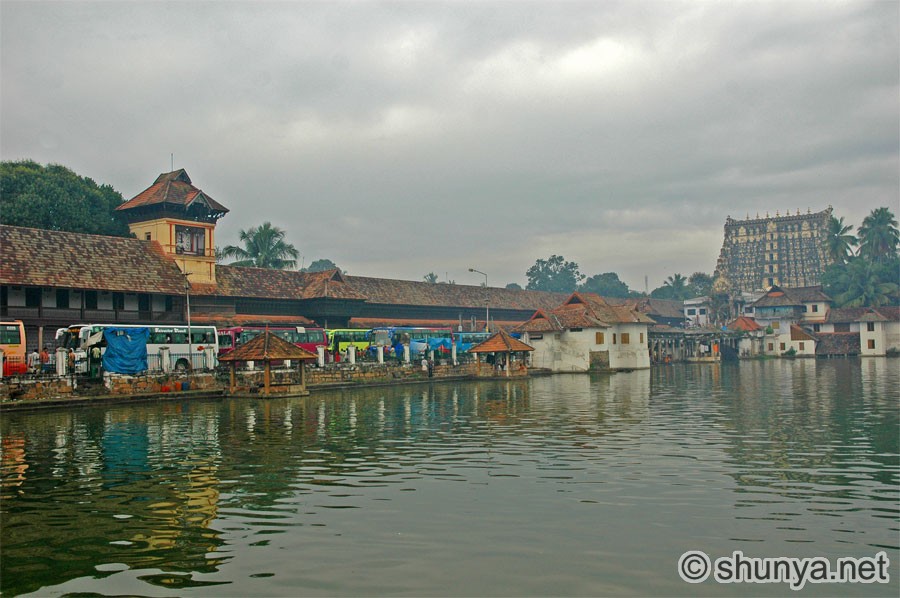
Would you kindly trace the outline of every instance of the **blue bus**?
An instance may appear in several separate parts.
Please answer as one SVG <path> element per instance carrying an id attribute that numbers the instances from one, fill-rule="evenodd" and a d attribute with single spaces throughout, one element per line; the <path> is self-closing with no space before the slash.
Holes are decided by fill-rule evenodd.
<path id="1" fill-rule="evenodd" d="M 421 354 L 429 350 L 449 354 L 454 340 L 453 330 L 448 327 L 420 327 L 397 326 L 372 328 L 369 332 L 369 349 L 374 351 L 374 347 L 383 346 L 390 349 L 393 354 L 398 357 L 403 354 L 403 344 L 409 344 L 411 355 Z"/>

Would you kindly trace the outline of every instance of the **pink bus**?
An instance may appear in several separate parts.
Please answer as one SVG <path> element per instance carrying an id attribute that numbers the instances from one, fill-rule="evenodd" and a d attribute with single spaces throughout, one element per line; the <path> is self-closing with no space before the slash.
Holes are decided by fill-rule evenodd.
<path id="1" fill-rule="evenodd" d="M 219 356 L 226 355 L 248 341 L 264 333 L 268 327 L 269 332 L 316 355 L 318 345 L 326 347 L 328 343 L 325 328 L 294 326 L 238 326 L 218 329 Z"/>

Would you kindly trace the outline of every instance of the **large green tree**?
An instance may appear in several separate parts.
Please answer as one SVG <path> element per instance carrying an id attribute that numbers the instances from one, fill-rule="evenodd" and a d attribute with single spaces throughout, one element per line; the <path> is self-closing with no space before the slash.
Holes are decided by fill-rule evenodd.
<path id="1" fill-rule="evenodd" d="M 859 255 L 873 262 L 885 262 L 896 257 L 898 245 L 900 241 L 900 231 L 898 231 L 898 222 L 892 212 L 886 206 L 873 210 L 863 221 L 859 229 Z"/>
<path id="2" fill-rule="evenodd" d="M 617 273 L 612 272 L 608 272 L 588 277 L 581 286 L 580 289 L 591 293 L 595 293 L 601 296 L 623 298 L 632 296 L 632 292 L 629 289 L 626 283 L 620 280 Z"/>
<path id="3" fill-rule="evenodd" d="M 320 272 L 329 270 L 340 269 L 332 260 L 324 258 L 315 260 L 307 267 L 302 269 L 303 272 Z"/>
<path id="4" fill-rule="evenodd" d="M 690 290 L 690 294 L 696 297 L 712 295 L 714 281 L 713 276 L 699 271 L 690 275 L 687 280 Z"/>
<path id="5" fill-rule="evenodd" d="M 683 300 L 689 298 L 693 295 L 692 289 L 688 284 L 688 280 L 680 272 L 668 277 L 662 286 L 655 289 L 650 293 L 651 297 L 660 299 Z"/>
<path id="6" fill-rule="evenodd" d="M 826 268 L 822 278 L 824 291 L 833 298 L 837 307 L 849 307 L 876 306 L 895 304 L 900 300 L 900 259 L 896 258 L 878 262 L 874 262 L 862 257 L 851 257 L 847 263 L 836 263 Z"/>
<path id="7" fill-rule="evenodd" d="M 296 265 L 296 258 L 300 255 L 293 245 L 285 241 L 286 232 L 279 228 L 274 226 L 268 221 L 259 226 L 240 231 L 239 237 L 244 247 L 229 245 L 224 248 L 221 255 L 222 259 L 235 259 L 230 265 L 276 269 L 293 269 Z"/>
<path id="8" fill-rule="evenodd" d="M 826 250 L 832 263 L 845 263 L 853 253 L 853 248 L 858 242 L 856 237 L 850 233 L 854 227 L 851 225 L 845 225 L 843 216 L 839 219 L 832 215 L 828 222 L 826 230 Z"/>
<path id="9" fill-rule="evenodd" d="M 527 282 L 526 289 L 554 292 L 572 292 L 576 290 L 579 282 L 586 277 L 580 273 L 578 263 L 566 261 L 562 256 L 552 255 L 548 260 L 538 259 L 533 266 L 526 271 Z"/>
<path id="10" fill-rule="evenodd" d="M 121 194 L 108 184 L 97 185 L 92 179 L 80 176 L 68 168 L 53 163 L 45 166 L 29 160 L 17 161 L 5 161 L 0 164 L 0 198 L 2 202 L 2 212 L 0 216 L 4 224 L 60 231 L 117 236 L 131 236 L 127 223 L 116 214 L 115 208 L 123 202 Z"/>

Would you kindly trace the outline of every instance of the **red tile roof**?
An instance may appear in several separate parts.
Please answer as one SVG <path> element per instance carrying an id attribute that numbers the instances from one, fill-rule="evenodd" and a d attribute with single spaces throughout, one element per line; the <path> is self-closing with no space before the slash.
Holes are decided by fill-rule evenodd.
<path id="1" fill-rule="evenodd" d="M 592 293 L 576 293 L 570 295 L 563 304 L 551 310 L 538 310 L 529 321 L 519 326 L 516 330 L 521 331 L 536 332 L 555 331 L 574 328 L 606 328 L 613 324 L 626 323 L 637 323 L 654 324 L 653 320 L 648 316 L 625 305 L 610 305 L 604 298 Z"/>
<path id="2" fill-rule="evenodd" d="M 802 328 L 800 326 L 792 324 L 790 328 L 791 341 L 804 341 L 809 340 L 814 341 L 818 339 L 811 335 Z"/>
<path id="3" fill-rule="evenodd" d="M 326 298 L 365 301 L 365 296 L 357 291 L 338 270 L 334 270 L 312 273 L 272 269 L 229 266 L 216 266 L 216 289 L 198 289 L 197 294 L 204 294 L 251 298 L 292 299 L 297 300 L 319 298 Z"/>
<path id="4" fill-rule="evenodd" d="M 506 331 L 501 329 L 500 331 L 494 334 L 487 339 L 470 348 L 468 352 L 473 353 L 512 352 L 521 352 L 534 351 L 535 349 L 529 345 L 510 336 Z"/>
<path id="5" fill-rule="evenodd" d="M 313 321 L 305 317 L 296 315 L 285 316 L 273 315 L 238 315 L 233 313 L 227 314 L 213 314 L 207 313 L 202 315 L 194 315 L 192 319 L 195 323 L 209 323 L 219 325 L 220 327 L 231 326 L 271 325 L 284 326 L 288 325 L 293 326 L 305 326 L 314 327 L 318 325 Z"/>
<path id="6" fill-rule="evenodd" d="M 750 332 L 760 330 L 763 328 L 753 319 L 745 316 L 741 316 L 728 324 L 728 328 L 732 330 L 738 330 Z"/>
<path id="7" fill-rule="evenodd" d="M 116 210 L 127 210 L 139 207 L 157 204 L 174 204 L 187 208 L 193 203 L 198 201 L 206 205 L 212 210 L 223 214 L 228 212 L 229 210 L 214 200 L 199 189 L 194 186 L 184 169 L 160 174 L 152 185 L 131 199 L 117 206 Z"/>
<path id="8" fill-rule="evenodd" d="M 167 257 L 158 243 L 130 238 L 105 236 L 0 225 L 0 283 L 8 285 L 38 286 L 136 293 L 152 293 L 176 295 L 184 295 L 184 278 L 174 261 Z"/>
<path id="9" fill-rule="evenodd" d="M 870 307 L 834 308 L 829 311 L 825 322 L 834 323 L 848 323 L 864 321 L 900 321 L 900 307 L 896 306 L 881 306 L 877 307 Z"/>

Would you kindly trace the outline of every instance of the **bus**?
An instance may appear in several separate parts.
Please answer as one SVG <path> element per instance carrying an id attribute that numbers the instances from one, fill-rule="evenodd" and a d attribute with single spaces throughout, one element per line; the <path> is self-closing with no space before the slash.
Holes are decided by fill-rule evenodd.
<path id="1" fill-rule="evenodd" d="M 217 365 L 217 351 L 213 351 L 213 363 L 206 363 L 206 349 L 210 347 L 218 348 L 218 339 L 215 327 L 206 325 L 190 326 L 190 342 L 188 338 L 188 326 L 173 325 L 109 324 L 75 324 L 58 330 L 56 337 L 58 345 L 66 349 L 74 349 L 76 356 L 76 373 L 87 373 L 87 349 L 97 343 L 105 353 L 106 342 L 103 338 L 103 331 L 108 328 L 149 328 L 149 338 L 147 343 L 148 363 L 150 370 L 160 370 L 159 359 L 159 349 L 167 346 L 176 371 L 183 372 L 193 369 L 214 369 Z"/>
<path id="2" fill-rule="evenodd" d="M 27 373 L 26 346 L 26 339 L 24 326 L 22 321 L 16 320 L 14 321 L 6 321 L 0 322 L 0 350 L 4 352 L 3 369 L 0 373 L 4 377 Z"/>
<path id="3" fill-rule="evenodd" d="M 492 336 L 492 333 L 486 332 L 458 332 L 455 336 L 455 345 L 456 343 L 458 353 L 465 353 L 472 347 L 486 340 Z"/>
<path id="4" fill-rule="evenodd" d="M 328 342 L 327 351 L 332 354 L 336 353 L 340 355 L 345 353 L 350 345 L 355 345 L 358 356 L 362 357 L 369 346 L 369 329 L 326 329 Z"/>
<path id="5" fill-rule="evenodd" d="M 273 334 L 316 355 L 318 346 L 328 347 L 328 341 L 325 329 L 316 327 L 291 326 L 239 326 L 218 329 L 218 356 L 226 355 L 248 341 L 264 333 L 267 329 Z"/>
<path id="6" fill-rule="evenodd" d="M 420 327 L 396 326 L 374 328 L 370 330 L 369 337 L 370 347 L 384 346 L 390 347 L 394 355 L 399 357 L 403 352 L 403 344 L 409 344 L 411 354 L 421 354 L 428 350 L 434 350 L 440 353 L 449 354 L 454 340 L 452 329 L 448 327 Z"/>

